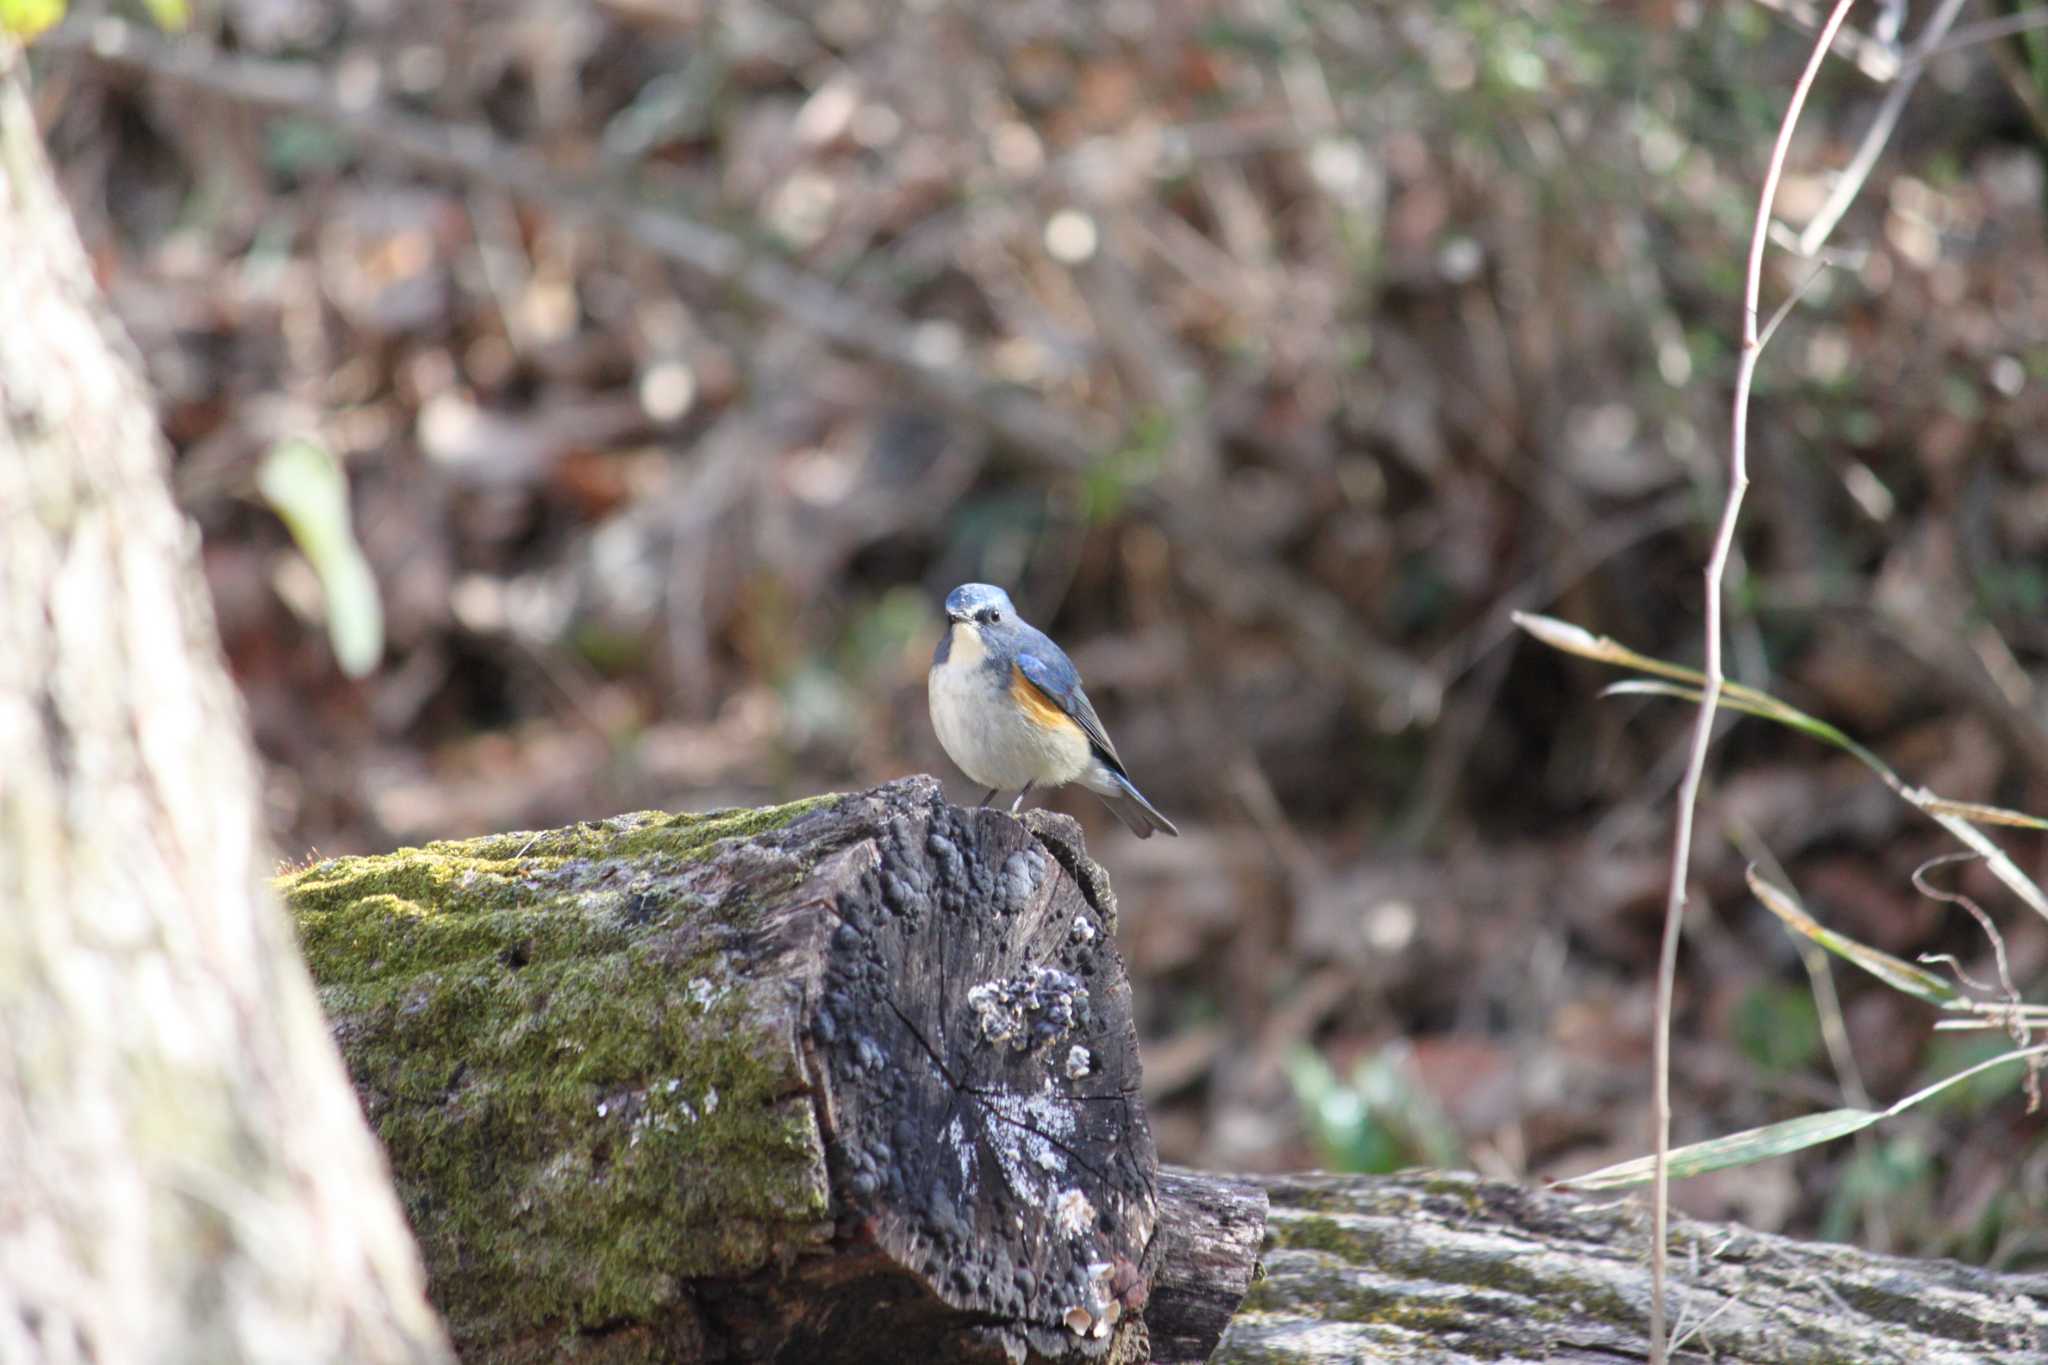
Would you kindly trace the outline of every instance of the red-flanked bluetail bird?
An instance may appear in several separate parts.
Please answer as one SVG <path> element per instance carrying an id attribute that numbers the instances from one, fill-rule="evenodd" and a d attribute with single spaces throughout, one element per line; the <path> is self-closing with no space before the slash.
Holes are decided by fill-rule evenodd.
<path id="1" fill-rule="evenodd" d="M 947 755 L 976 784 L 990 788 L 980 804 L 985 805 L 1001 791 L 1017 791 L 1013 814 L 1029 791 L 1078 782 L 1099 796 L 1132 833 L 1143 839 L 1157 830 L 1177 836 L 1176 827 L 1153 807 L 1131 780 L 1085 692 L 1075 666 L 1055 642 L 1020 618 L 1003 588 L 971 582 L 957 588 L 946 598 L 947 629 L 936 648 L 928 680 L 928 701 L 934 729 Z"/>

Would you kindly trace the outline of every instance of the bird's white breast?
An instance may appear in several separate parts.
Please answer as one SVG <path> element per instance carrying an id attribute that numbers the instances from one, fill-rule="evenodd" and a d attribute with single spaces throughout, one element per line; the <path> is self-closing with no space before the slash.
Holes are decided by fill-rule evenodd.
<path id="1" fill-rule="evenodd" d="M 1028 721 L 1008 693 L 1009 679 L 984 668 L 988 653 L 978 631 L 966 623 L 955 623 L 946 661 L 934 665 L 928 676 L 928 701 L 934 729 L 948 756 L 976 784 L 1007 792 L 1060 785 L 1075 780 L 1089 766 L 1089 743 L 1077 725 L 1049 729 Z"/>

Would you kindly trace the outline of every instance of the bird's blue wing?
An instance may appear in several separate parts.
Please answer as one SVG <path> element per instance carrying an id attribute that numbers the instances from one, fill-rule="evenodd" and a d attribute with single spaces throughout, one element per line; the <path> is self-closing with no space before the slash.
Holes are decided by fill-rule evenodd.
<path id="1" fill-rule="evenodd" d="M 1063 652 L 1048 640 L 1016 655 L 1017 668 L 1024 678 L 1079 724 L 1091 742 L 1112 766 L 1122 772 L 1122 765 L 1110 740 L 1083 688 L 1078 673 Z"/>

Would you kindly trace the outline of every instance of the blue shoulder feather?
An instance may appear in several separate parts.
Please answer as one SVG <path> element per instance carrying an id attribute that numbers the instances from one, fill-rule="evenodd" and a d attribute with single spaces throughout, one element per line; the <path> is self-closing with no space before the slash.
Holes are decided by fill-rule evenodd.
<path id="1" fill-rule="evenodd" d="M 1042 635 L 1015 655 L 1016 667 L 1028 681 L 1078 723 L 1102 757 L 1121 774 L 1123 769 L 1119 758 L 1082 686 L 1077 670 L 1059 647 Z"/>

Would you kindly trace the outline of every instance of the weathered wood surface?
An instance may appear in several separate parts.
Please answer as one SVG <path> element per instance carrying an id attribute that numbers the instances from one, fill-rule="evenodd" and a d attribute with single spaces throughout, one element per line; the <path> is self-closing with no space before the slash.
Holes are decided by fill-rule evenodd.
<path id="1" fill-rule="evenodd" d="M 172 505 L 167 451 L 130 345 L 109 320 L 39 139 L 20 48 L 0 31 L 0 1362 L 293 1362 L 361 1365 L 446 1359 L 446 1344 L 424 1298 L 420 1264 L 268 883 L 255 762 L 225 669 L 198 559 L 198 534 Z"/>
<path id="2" fill-rule="evenodd" d="M 1271 1200 L 1263 1270 L 1214 1358 L 1218 1365 L 1333 1365 L 1337 1362 L 1536 1362 L 1610 1365 L 1647 1358 L 1646 1218 L 1638 1205 L 1541 1192 L 1459 1173 L 1393 1177 L 1292 1176 L 1265 1181 Z M 1745 1365 L 2020 1365 L 2048 1361 L 2048 1274 L 2001 1275 L 1956 1263 L 1876 1255 L 1844 1245 L 1805 1243 L 1735 1227 L 1676 1220 L 1672 1246 L 1678 1329 L 1693 1328 L 1675 1360 L 1741 1362 Z"/>
<path id="3" fill-rule="evenodd" d="M 1243 1177 L 1216 1176 L 1163 1165 L 1159 1173 L 1160 1210 L 1157 1271 L 1150 1279 L 1149 1298 L 1145 1309 L 1151 1360 L 1158 1365 L 1193 1365 L 1208 1360 L 1259 1271 L 1259 1255 L 1267 1222 L 1268 1196 L 1257 1180 Z"/>
<path id="4" fill-rule="evenodd" d="M 429 1265 L 431 1291 L 467 1359 L 875 1360 L 1140 1359 L 1147 1291 L 1168 1260 L 1126 981 L 1115 946 L 1115 900 L 1068 818 L 949 807 L 931 778 L 910 778 L 866 793 L 712 817 L 652 815 L 318 864 L 287 883 L 308 955 L 371 1120 L 385 1140 Z M 1235 1244 L 1250 1276 L 1249 1193 L 1240 1190 L 1189 1210 L 1231 1222 L 1213 1235 L 1193 1226 L 1176 1243 L 1207 1252 Z M 1207 1299 L 1211 1343 L 1222 1324 L 1214 1288 L 1168 1295 L 1173 1305 Z"/>
<path id="5" fill-rule="evenodd" d="M 1137 1091 L 1138 1066 L 1109 888 L 1062 816 L 959 810 L 925 777 L 846 797 L 704 817 L 652 815 L 321 864 L 290 879 L 290 901 L 366 1107 L 386 1141 L 429 1262 L 431 1287 L 469 1361 L 995 1361 L 1006 1357 L 1223 1362 L 1603 1361 L 1647 1358 L 1644 1229 L 1637 1208 L 1461 1176 L 1229 1178 L 1156 1167 Z M 2048 1361 L 2048 1276 L 2008 1276 L 1681 1221 L 1674 1251 L 1690 1357 L 1749 1362 Z"/>

